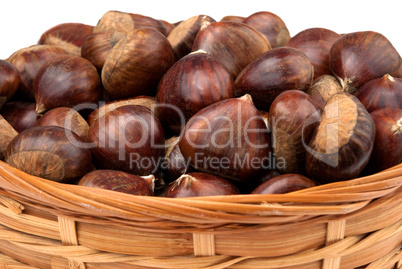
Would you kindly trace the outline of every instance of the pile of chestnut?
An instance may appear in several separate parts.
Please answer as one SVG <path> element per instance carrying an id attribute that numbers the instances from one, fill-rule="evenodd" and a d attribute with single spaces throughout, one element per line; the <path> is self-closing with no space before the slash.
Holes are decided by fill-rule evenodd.
<path id="1" fill-rule="evenodd" d="M 257 12 L 247 17 L 227 16 L 218 21 L 207 15 L 199 15 L 174 23 L 128 12 L 107 11 L 94 26 L 77 23 L 64 23 L 44 31 L 37 44 L 15 51 L 7 60 L 0 60 L 0 159 L 28 174 L 59 182 L 113 190 L 138 195 L 155 195 L 172 197 L 243 194 L 268 194 L 285 193 L 331 182 L 347 180 L 381 171 L 402 162 L 402 59 L 389 40 L 380 33 L 367 31 L 340 34 L 326 28 L 310 28 L 291 36 L 287 27 L 280 17 L 268 11 Z"/>

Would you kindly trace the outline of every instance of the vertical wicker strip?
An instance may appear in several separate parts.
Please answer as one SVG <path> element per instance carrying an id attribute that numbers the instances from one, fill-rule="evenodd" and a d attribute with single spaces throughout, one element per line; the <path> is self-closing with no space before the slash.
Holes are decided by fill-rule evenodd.
<path id="1" fill-rule="evenodd" d="M 205 234 L 195 233 L 193 234 L 193 238 L 194 252 L 195 256 L 214 256 L 215 254 L 215 238 L 214 234 Z"/>
<path id="2" fill-rule="evenodd" d="M 332 221 L 328 222 L 327 228 L 327 232 L 326 243 L 327 246 L 337 242 L 338 241 L 344 239 L 345 235 L 346 225 L 346 220 L 334 220 L 336 221 Z M 341 257 L 337 256 L 339 257 L 333 257 L 324 259 L 323 264 L 323 269 L 339 269 L 340 267 Z"/>
<path id="3" fill-rule="evenodd" d="M 61 216 L 58 217 L 58 218 L 60 233 L 63 244 L 63 245 L 68 246 L 78 246 L 78 242 L 76 230 L 76 225 L 75 221 L 67 217 Z M 86 269 L 86 268 L 85 264 L 81 262 L 77 262 L 73 260 L 69 259 L 69 268 L 72 269 Z"/>

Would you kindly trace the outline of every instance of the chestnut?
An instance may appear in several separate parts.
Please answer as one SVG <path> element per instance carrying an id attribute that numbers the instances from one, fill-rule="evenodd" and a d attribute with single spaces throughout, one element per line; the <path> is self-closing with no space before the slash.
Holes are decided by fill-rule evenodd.
<path id="1" fill-rule="evenodd" d="M 201 109 L 215 102 L 233 97 L 234 86 L 234 82 L 226 67 L 211 55 L 203 52 L 194 52 L 185 56 L 176 62 L 166 73 L 162 78 L 158 86 L 156 96 L 156 110 L 163 125 L 166 126 L 178 134 L 184 126 L 185 122 Z"/>
<path id="2" fill-rule="evenodd" d="M 134 195 L 145 196 L 153 196 L 154 194 L 155 177 L 151 175 L 143 177 L 138 176 L 128 173 L 120 171 L 112 170 L 96 170 L 89 173 L 82 177 L 78 183 L 78 185 L 115 191 Z"/>
<path id="3" fill-rule="evenodd" d="M 138 96 L 130 98 L 111 101 L 107 102 L 101 105 L 96 109 L 92 112 L 89 115 L 87 120 L 88 120 L 89 125 L 91 125 L 100 118 L 102 117 L 109 112 L 119 107 L 127 105 L 140 105 L 145 107 L 151 110 L 155 115 L 157 117 L 155 106 L 156 106 L 156 102 L 154 97 L 148 96 Z"/>
<path id="4" fill-rule="evenodd" d="M 70 182 L 81 177 L 87 173 L 92 169 L 92 158 L 90 150 L 82 147 L 77 142 L 81 140 L 76 134 L 72 133 L 68 134 L 64 128 L 53 126 L 40 126 L 27 129 L 18 134 L 8 145 L 5 157 L 5 162 L 20 170 L 32 175 L 59 182 Z"/>
<path id="5" fill-rule="evenodd" d="M 298 33 L 289 40 L 286 45 L 287 46 L 296 48 L 302 51 L 309 58 L 311 62 L 314 67 L 314 80 L 323 75 L 332 75 L 329 65 L 329 58 L 330 50 L 335 41 L 341 36 L 339 34 L 331 30 L 324 28 L 310 28 L 302 31 Z"/>
<path id="6" fill-rule="evenodd" d="M 4 160 L 4 157 L 6 153 L 6 150 L 8 145 L 14 137 L 18 135 L 18 132 L 3 118 L 0 114 L 0 160 Z"/>
<path id="7" fill-rule="evenodd" d="M 81 53 L 80 55 L 84 58 L 88 60 L 96 67 L 99 72 L 101 71 L 105 61 L 110 51 L 125 35 L 125 34 L 115 31 L 113 32 L 101 32 L 93 33 L 86 38 L 83 42 L 81 49 Z"/>
<path id="8" fill-rule="evenodd" d="M 285 174 L 274 177 L 264 182 L 251 192 L 251 194 L 283 194 L 292 192 L 316 186 L 317 184 L 312 180 L 300 174 L 293 174 Z"/>
<path id="9" fill-rule="evenodd" d="M 233 79 L 251 62 L 267 51 L 271 49 L 271 46 L 268 40 L 264 35 L 254 28 L 243 23 L 229 22 L 205 22 L 199 31 L 193 43 L 192 51 L 202 50 L 212 55 L 219 61 L 223 63 L 230 73 Z"/>
<path id="10" fill-rule="evenodd" d="M 281 93 L 288 90 L 296 90 L 307 91 L 313 83 L 313 66 L 307 56 L 298 49 L 287 47 L 281 47 L 266 52 L 244 68 L 235 80 L 235 96 L 241 96 L 245 94 L 250 94 L 256 107 L 262 110 L 268 110 L 274 99 Z"/>
<path id="11" fill-rule="evenodd" d="M 323 75 L 313 80 L 312 86 L 307 90 L 307 94 L 309 94 L 314 100 L 321 110 L 323 110 L 327 101 L 334 95 L 340 93 L 344 92 L 343 91 L 342 87 L 339 82 L 334 76 L 330 75 Z"/>
<path id="12" fill-rule="evenodd" d="M 165 36 L 168 36 L 172 30 L 177 26 L 165 20 L 158 20 L 164 25 L 165 29 Z"/>
<path id="13" fill-rule="evenodd" d="M 238 181 L 247 182 L 261 175 L 271 164 L 270 154 L 271 150 L 270 139 L 267 126 L 258 111 L 253 104 L 251 97 L 248 94 L 239 98 L 232 98 L 223 100 L 210 105 L 196 113 L 186 124 L 180 135 L 179 147 L 182 154 L 186 161 L 197 170 L 204 172 L 213 173 L 219 176 Z"/>
<path id="14" fill-rule="evenodd" d="M 0 111 L 0 113 L 10 124 L 17 132 L 21 132 L 26 129 L 35 126 L 40 117 L 36 112 L 36 104 L 32 102 L 18 101 L 8 101 L 3 107 Z"/>
<path id="15" fill-rule="evenodd" d="M 159 81 L 165 73 L 173 64 L 175 60 L 173 50 L 167 38 L 157 31 L 151 28 L 136 29 L 125 36 L 113 47 L 105 61 L 101 74 L 102 82 L 105 90 L 112 99 L 119 99 L 133 97 L 140 95 L 154 96 Z"/>
<path id="16" fill-rule="evenodd" d="M 274 48 L 281 47 L 285 45 L 290 39 L 290 34 L 288 29 L 284 21 L 277 15 L 273 13 L 266 11 L 261 11 L 254 13 L 247 17 L 242 22 L 256 29 L 265 35 L 269 41 L 273 49 Z"/>
<path id="17" fill-rule="evenodd" d="M 126 34 L 138 29 L 150 28 L 154 29 L 158 31 L 164 35 L 166 35 L 166 30 L 164 24 L 159 20 L 144 15 L 118 11 L 114 10 L 110 10 L 105 13 L 100 19 L 95 27 L 94 26 L 93 33 L 109 31 L 113 32 L 116 31 Z"/>
<path id="18" fill-rule="evenodd" d="M 356 91 L 355 95 L 370 113 L 378 109 L 385 108 L 402 109 L 402 78 L 395 78 L 388 74 L 387 74 L 380 78 L 374 79 L 366 83 Z"/>
<path id="19" fill-rule="evenodd" d="M 164 154 L 164 145 L 165 141 L 163 129 L 159 121 L 149 109 L 143 106 L 137 105 L 124 105 L 108 112 L 102 117 L 98 118 L 90 127 L 88 133 L 88 142 L 94 157 L 95 166 L 99 169 L 104 169 L 119 170 L 141 176 L 146 176 L 152 174 L 156 175 L 160 172 L 160 167 Z"/>
<path id="20" fill-rule="evenodd" d="M 8 62 L 12 64 L 17 70 L 19 74 L 21 79 L 21 83 L 19 89 L 17 90 L 17 94 L 20 99 L 26 101 L 34 101 L 33 81 L 37 74 L 40 68 L 48 61 L 56 58 L 62 55 L 67 55 L 66 51 L 59 47 L 54 46 L 50 45 L 32 45 L 32 46 L 20 49 L 12 54 L 8 59 Z"/>
<path id="21" fill-rule="evenodd" d="M 222 17 L 220 21 L 223 22 L 227 21 L 231 22 L 235 22 L 242 23 L 246 17 L 242 16 L 234 15 L 227 15 L 223 17 Z"/>
<path id="22" fill-rule="evenodd" d="M 52 45 L 57 46 L 61 48 L 70 54 L 76 56 L 81 56 L 81 47 L 84 41 L 92 32 L 94 27 L 93 26 L 81 23 L 63 23 L 52 27 L 44 32 L 39 39 L 38 44 L 47 45 Z"/>
<path id="23" fill-rule="evenodd" d="M 288 90 L 277 96 L 270 107 L 269 118 L 271 129 L 272 145 L 274 154 L 277 159 L 282 159 L 286 164 L 282 167 L 277 167 L 278 171 L 283 174 L 288 173 L 294 173 L 305 174 L 306 145 L 309 143 L 313 133 L 320 119 L 320 109 L 313 99 L 307 94 L 298 90 Z"/>
<path id="24" fill-rule="evenodd" d="M 0 60 L 0 110 L 4 104 L 13 96 L 19 87 L 21 82 L 21 80 L 19 74 L 17 70 L 13 65 L 8 62 L 4 60 Z"/>
<path id="25" fill-rule="evenodd" d="M 193 197 L 205 196 L 228 195 L 233 195 L 240 194 L 239 190 L 229 181 L 225 179 L 219 177 L 204 173 L 197 172 L 193 172 L 181 176 L 170 185 L 166 194 L 166 197 L 172 198 Z"/>
<path id="26" fill-rule="evenodd" d="M 374 121 L 376 128 L 375 140 L 372 154 L 368 165 L 366 166 L 371 173 L 379 172 L 394 166 L 402 162 L 402 109 L 383 108 L 374 111 L 370 114 Z"/>
<path id="27" fill-rule="evenodd" d="M 330 68 L 334 76 L 340 81 L 341 85 L 346 92 L 353 93 L 364 84 L 369 81 L 391 73 L 399 67 L 401 63 L 401 57 L 397 51 L 386 37 L 379 33 L 371 31 L 363 31 L 344 34 L 334 43 L 330 50 Z"/>
<path id="28" fill-rule="evenodd" d="M 352 179 L 358 176 L 363 170 L 367 164 L 371 155 L 373 149 L 375 134 L 375 124 L 371 116 L 358 99 L 354 96 L 347 93 L 339 93 L 329 99 L 324 108 L 321 119 L 310 142 L 306 147 L 307 152 L 306 159 L 306 170 L 309 177 L 321 183 L 325 183 Z"/>
<path id="29" fill-rule="evenodd" d="M 209 22 L 215 22 L 215 20 L 209 16 L 205 15 L 197 15 L 183 21 L 176 26 L 170 33 L 167 37 L 168 40 L 172 46 L 175 57 L 177 61 L 184 56 L 191 52 L 194 40 L 197 34 L 204 22 L 204 21 Z"/>
<path id="30" fill-rule="evenodd" d="M 96 105 L 100 100 L 102 89 L 99 75 L 95 67 L 87 60 L 81 57 L 69 55 L 65 55 L 49 61 L 41 67 L 33 82 L 35 99 L 37 104 L 36 111 L 39 115 L 51 109 L 58 107 L 74 107 L 81 104 L 88 104 Z"/>
<path id="31" fill-rule="evenodd" d="M 89 128 L 87 121 L 75 110 L 71 108 L 65 107 L 59 107 L 48 111 L 40 118 L 38 120 L 36 124 L 38 126 L 57 126 L 62 127 L 73 132 L 79 136 L 85 142 L 88 132 Z"/>

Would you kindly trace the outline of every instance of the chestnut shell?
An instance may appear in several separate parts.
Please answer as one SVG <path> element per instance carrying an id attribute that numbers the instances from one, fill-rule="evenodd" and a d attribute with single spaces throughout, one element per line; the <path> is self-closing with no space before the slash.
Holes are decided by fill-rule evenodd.
<path id="1" fill-rule="evenodd" d="M 284 174 L 272 178 L 262 183 L 250 193 L 252 194 L 282 194 L 296 191 L 316 186 L 317 184 L 312 180 L 302 175 L 298 174 Z"/>
<path id="2" fill-rule="evenodd" d="M 8 62 L 4 60 L 0 60 L 0 110 L 4 104 L 15 94 L 19 87 L 21 82 L 21 79 L 19 74 L 17 70 L 13 65 Z"/>

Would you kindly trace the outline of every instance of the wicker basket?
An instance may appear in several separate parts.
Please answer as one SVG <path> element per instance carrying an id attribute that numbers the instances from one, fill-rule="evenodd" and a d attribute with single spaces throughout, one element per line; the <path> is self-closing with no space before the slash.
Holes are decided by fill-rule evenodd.
<path id="1" fill-rule="evenodd" d="M 31 176 L 0 161 L 0 253 L 0 268 L 94 268 L 98 269 L 109 268 L 279 268 L 315 269 L 380 268 L 390 269 L 402 268 L 402 164 L 375 175 L 316 187 L 288 194 L 274 195 L 243 195 L 171 199 L 159 197 L 144 197 L 85 187 L 57 183 Z"/>

